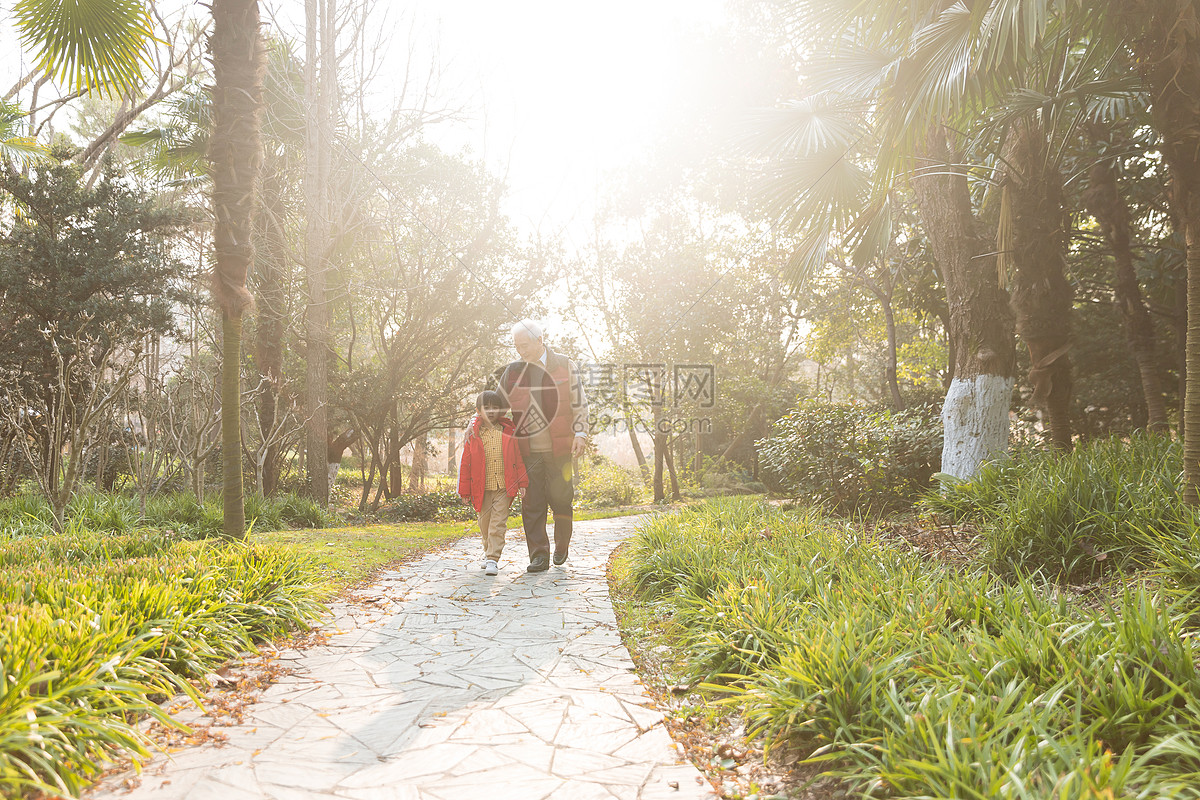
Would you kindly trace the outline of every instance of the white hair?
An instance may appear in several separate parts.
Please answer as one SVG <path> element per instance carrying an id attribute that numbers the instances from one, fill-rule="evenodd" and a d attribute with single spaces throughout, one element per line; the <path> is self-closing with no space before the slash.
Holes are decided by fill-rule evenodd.
<path id="1" fill-rule="evenodd" d="M 518 333 L 523 331 L 527 333 L 535 340 L 542 338 L 543 334 L 543 329 L 537 322 L 526 318 L 512 325 L 510 331 L 514 338 Z"/>

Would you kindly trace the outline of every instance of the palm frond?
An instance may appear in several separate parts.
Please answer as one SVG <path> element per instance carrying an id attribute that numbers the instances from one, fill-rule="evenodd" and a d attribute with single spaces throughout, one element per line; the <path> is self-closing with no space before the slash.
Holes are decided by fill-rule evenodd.
<path id="1" fill-rule="evenodd" d="M 865 128 L 861 120 L 862 104 L 827 94 L 823 94 L 788 103 L 781 108 L 761 110 L 746 117 L 741 139 L 744 147 L 753 153 L 771 158 L 782 159 L 811 156 L 825 150 L 847 150 L 863 137 Z"/>
<path id="2" fill-rule="evenodd" d="M 763 186 L 761 197 L 770 213 L 784 221 L 789 230 L 795 232 L 818 222 L 828 224 L 832 229 L 844 230 L 853 222 L 870 187 L 870 173 L 847 157 L 845 152 L 825 151 L 814 156 L 790 161 L 777 166 L 776 170 Z"/>
<path id="3" fill-rule="evenodd" d="M 22 123 L 28 116 L 19 105 L 0 101 L 0 161 L 11 161 L 21 165 L 25 165 L 41 161 L 49 157 L 49 150 L 37 142 L 35 138 L 23 135 L 22 130 Z"/>
<path id="4" fill-rule="evenodd" d="M 50 159 L 50 151 L 31 137 L 11 137 L 4 139 L 0 139 L 0 161 L 10 161 L 22 165 L 28 165 Z"/>
<path id="5" fill-rule="evenodd" d="M 894 234 L 893 213 L 890 201 L 886 195 L 881 195 L 865 205 L 862 211 L 849 227 L 843 243 L 851 249 L 851 259 L 853 263 L 860 266 L 868 264 L 884 254 L 892 242 Z"/>
<path id="6" fill-rule="evenodd" d="M 171 103 L 163 123 L 156 127 L 129 131 L 120 137 L 120 143 L 145 150 L 145 155 L 134 163 L 134 169 L 168 182 L 173 186 L 186 186 L 206 181 L 208 141 L 212 125 L 212 112 L 209 94 L 198 86 L 192 86 L 180 92 Z"/>
<path id="7" fill-rule="evenodd" d="M 141 84 L 143 66 L 151 65 L 146 45 L 154 39 L 146 4 L 137 0 L 18 0 L 13 10 L 21 43 L 33 50 L 42 70 L 60 80 L 73 90 L 98 91 L 111 94 L 134 94 Z"/>
<path id="8" fill-rule="evenodd" d="M 898 65 L 898 54 L 888 50 L 865 47 L 852 43 L 827 54 L 820 55 L 807 61 L 804 68 L 804 88 L 812 94 L 833 93 L 851 97 L 870 97 L 876 95 L 890 74 Z"/>
<path id="9" fill-rule="evenodd" d="M 825 266 L 832 234 L 828 226 L 819 223 L 804 233 L 785 265 L 783 272 L 784 279 L 798 290 L 802 290 L 812 276 L 816 274 Z"/>

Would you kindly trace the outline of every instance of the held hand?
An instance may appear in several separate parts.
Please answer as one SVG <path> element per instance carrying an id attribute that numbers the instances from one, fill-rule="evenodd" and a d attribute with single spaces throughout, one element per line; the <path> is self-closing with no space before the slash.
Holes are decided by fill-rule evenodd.
<path id="1" fill-rule="evenodd" d="M 473 415 L 467 424 L 467 427 L 464 436 L 463 441 L 467 443 L 479 435 L 475 427 L 475 423 L 478 415 Z"/>
<path id="2" fill-rule="evenodd" d="M 522 487 L 518 489 L 518 491 L 517 496 L 522 499 L 524 498 L 526 493 L 526 487 Z"/>
<path id="3" fill-rule="evenodd" d="M 583 455 L 586 450 L 586 438 L 578 436 L 574 438 L 571 451 L 573 456 Z"/>

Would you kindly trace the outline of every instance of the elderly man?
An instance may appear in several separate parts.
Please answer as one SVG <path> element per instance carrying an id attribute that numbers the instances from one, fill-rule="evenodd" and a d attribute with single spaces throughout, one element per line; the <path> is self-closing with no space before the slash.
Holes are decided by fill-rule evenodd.
<path id="1" fill-rule="evenodd" d="M 524 319 L 512 326 L 513 345 L 521 359 L 505 368 L 499 380 L 500 390 L 508 396 L 529 481 L 522 504 L 522 520 L 530 558 L 528 573 L 548 570 L 551 554 L 547 531 L 547 506 L 554 511 L 553 564 L 560 565 L 566 561 L 573 527 L 573 459 L 584 452 L 588 433 L 588 406 L 576 365 L 568 358 L 545 347 L 541 325 L 529 319 Z"/>

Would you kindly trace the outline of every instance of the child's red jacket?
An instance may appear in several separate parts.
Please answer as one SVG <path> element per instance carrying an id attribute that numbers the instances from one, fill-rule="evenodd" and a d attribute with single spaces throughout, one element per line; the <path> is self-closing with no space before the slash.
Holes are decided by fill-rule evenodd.
<path id="1" fill-rule="evenodd" d="M 485 458 L 482 437 L 478 435 L 480 426 L 483 422 L 482 417 L 477 417 L 471 429 L 476 435 L 464 441 L 459 471 L 458 495 L 472 503 L 477 512 L 481 511 L 485 484 Z M 503 417 L 500 421 L 505 484 L 507 493 L 510 497 L 516 496 L 519 489 L 528 486 L 528 476 L 521 456 L 517 439 L 513 436 L 514 426 L 511 420 Z"/>

